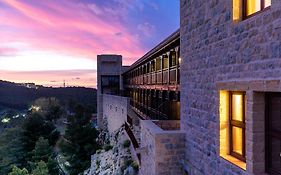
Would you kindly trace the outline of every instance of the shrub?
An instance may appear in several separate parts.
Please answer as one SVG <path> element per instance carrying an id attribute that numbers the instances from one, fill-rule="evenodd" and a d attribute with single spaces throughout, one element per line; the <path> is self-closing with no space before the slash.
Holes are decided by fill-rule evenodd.
<path id="1" fill-rule="evenodd" d="M 111 150 L 113 147 L 113 146 L 109 144 L 105 144 L 107 145 L 104 145 L 104 150 L 107 151 Z"/>
<path id="2" fill-rule="evenodd" d="M 135 161 L 131 164 L 132 167 L 135 171 L 139 171 L 139 166 L 137 162 Z"/>
<path id="3" fill-rule="evenodd" d="M 96 166 L 99 167 L 100 165 L 101 160 L 100 162 L 100 160 L 96 160 Z"/>
<path id="4" fill-rule="evenodd" d="M 96 154 L 100 154 L 102 151 L 103 150 L 100 149 L 96 150 Z"/>
<path id="5" fill-rule="evenodd" d="M 123 143 L 123 147 L 126 148 L 128 148 L 129 147 L 131 143 L 130 140 L 125 140 Z"/>
<path id="6" fill-rule="evenodd" d="M 133 162 L 133 160 L 131 159 L 125 159 L 124 161 L 124 165 L 127 167 L 131 165 Z"/>

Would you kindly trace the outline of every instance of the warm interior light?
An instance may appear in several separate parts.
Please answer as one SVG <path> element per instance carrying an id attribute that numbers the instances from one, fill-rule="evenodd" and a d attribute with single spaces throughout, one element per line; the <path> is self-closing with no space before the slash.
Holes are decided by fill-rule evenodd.
<path id="1" fill-rule="evenodd" d="M 221 90 L 219 96 L 220 99 L 219 104 L 220 125 L 220 156 L 230 162 L 236 165 L 245 170 L 246 170 L 246 163 L 230 155 L 230 137 L 229 132 L 230 134 L 229 115 L 229 100 L 230 96 L 228 91 Z M 232 127 L 232 138 L 233 150 L 239 154 L 241 154 L 242 150 L 242 129 L 240 128 L 236 129 L 236 126 L 234 130 Z M 235 104 L 237 100 L 237 103 L 243 104 L 241 98 L 240 100 L 239 94 L 237 98 L 235 96 Z"/>
<path id="2" fill-rule="evenodd" d="M 243 144 L 242 139 L 242 134 L 243 132 L 241 128 L 236 127 L 232 127 L 232 135 L 233 151 L 237 153 L 242 155 Z"/>
<path id="3" fill-rule="evenodd" d="M 248 16 L 261 10 L 261 1 L 259 0 L 247 0 L 247 6 L 246 15 Z"/>
<path id="4" fill-rule="evenodd" d="M 243 95 L 241 94 L 233 94 L 232 97 L 232 119 L 235 120 L 239 121 L 243 121 Z"/>
<path id="5" fill-rule="evenodd" d="M 180 56 L 178 62 L 179 60 L 179 64 L 181 64 L 181 58 Z"/>
<path id="6" fill-rule="evenodd" d="M 271 0 L 265 0 L 264 4 L 265 2 L 265 8 L 271 6 Z"/>
<path id="7" fill-rule="evenodd" d="M 241 19 L 242 15 L 242 0 L 233 0 L 233 20 L 235 21 L 239 21 Z"/>
<path id="8" fill-rule="evenodd" d="M 221 156 L 229 154 L 229 122 L 228 115 L 229 107 L 228 100 L 229 102 L 228 92 L 226 91 L 220 91 L 220 106 L 219 110 L 220 114 L 220 154 Z"/>

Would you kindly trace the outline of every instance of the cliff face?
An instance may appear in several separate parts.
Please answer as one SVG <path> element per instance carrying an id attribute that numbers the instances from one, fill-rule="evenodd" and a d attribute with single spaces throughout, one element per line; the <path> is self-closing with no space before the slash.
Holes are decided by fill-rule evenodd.
<path id="1" fill-rule="evenodd" d="M 55 97 L 59 99 L 62 103 L 66 104 L 70 103 L 74 101 L 85 105 L 92 106 L 96 110 L 96 89 L 91 88 L 77 87 L 55 88 L 39 86 L 32 86 L 32 87 L 21 84 L 14 83 L 0 80 L 0 108 L 26 109 L 32 102 L 38 98 L 43 97 Z"/>
<path id="2" fill-rule="evenodd" d="M 131 145 L 129 140 L 127 140 L 126 132 L 122 126 L 120 129 L 115 132 L 111 135 L 108 135 L 109 140 L 109 144 L 105 144 L 103 149 L 102 150 L 98 150 L 96 154 L 92 155 L 91 166 L 89 169 L 84 172 L 84 175 L 138 175 L 138 166 L 139 168 L 138 162 L 133 160 L 133 157 L 131 153 L 131 149 L 135 149 Z M 107 134 L 109 133 L 104 133 Z"/>

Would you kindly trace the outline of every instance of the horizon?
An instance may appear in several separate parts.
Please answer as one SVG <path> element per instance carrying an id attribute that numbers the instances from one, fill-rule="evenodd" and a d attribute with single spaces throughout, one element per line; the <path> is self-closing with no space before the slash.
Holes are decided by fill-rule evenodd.
<path id="1" fill-rule="evenodd" d="M 123 56 L 123 66 L 130 65 L 179 28 L 179 1 L 165 1 L 157 0 L 152 2 L 148 0 L 124 0 L 120 1 L 112 0 L 104 2 L 99 2 L 86 0 L 80 1 L 68 1 L 64 0 L 57 2 L 48 3 L 44 1 L 30 1 L 0 0 L 0 18 L 1 22 L 0 29 L 0 35 L 2 42 L 0 45 L 0 79 L 18 83 L 31 82 L 39 85 L 57 87 L 62 87 L 64 80 L 70 86 L 76 86 L 96 88 L 96 57 L 100 54 L 118 54 Z"/>

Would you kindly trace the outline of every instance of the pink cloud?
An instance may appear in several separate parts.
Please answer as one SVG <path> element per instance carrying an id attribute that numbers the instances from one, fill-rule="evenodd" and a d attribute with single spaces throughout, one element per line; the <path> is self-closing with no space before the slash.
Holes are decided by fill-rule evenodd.
<path id="1" fill-rule="evenodd" d="M 0 47 L 0 56 L 7 56 L 16 55 L 17 53 L 17 49 L 13 48 L 4 47 Z"/>
<path id="2" fill-rule="evenodd" d="M 82 4 L 77 5 L 72 1 L 66 1 L 62 0 L 57 3 L 50 3 L 46 1 L 38 1 L 38 6 L 14 0 L 2 0 L 18 13 L 11 10 L 0 16 L 1 25 L 2 24 L 12 28 L 20 30 L 16 32 L 5 31 L 1 31 L 1 40 L 8 42 L 16 41 L 19 42 L 28 43 L 33 49 L 46 50 L 50 50 L 64 53 L 70 55 L 87 57 L 95 59 L 97 54 L 104 53 L 117 53 L 122 55 L 131 62 L 129 58 L 135 59 L 141 56 L 144 52 L 141 45 L 137 39 L 130 34 L 124 26 L 117 21 L 107 17 L 106 13 L 103 13 L 103 19 L 92 12 L 93 8 L 98 9 L 100 14 L 105 11 L 92 4 L 90 7 Z M 122 37 L 114 35 L 116 34 L 122 32 Z"/>

